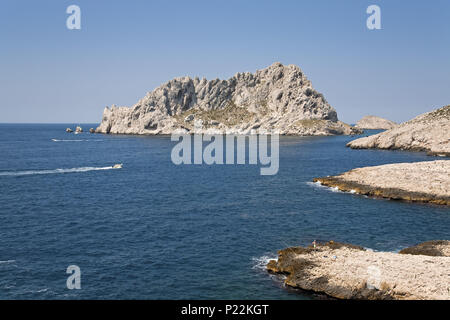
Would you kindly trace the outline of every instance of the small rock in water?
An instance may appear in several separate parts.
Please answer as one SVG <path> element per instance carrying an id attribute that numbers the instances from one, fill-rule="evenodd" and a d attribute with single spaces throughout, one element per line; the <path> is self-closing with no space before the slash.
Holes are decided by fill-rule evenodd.
<path id="1" fill-rule="evenodd" d="M 67 133 L 71 133 L 74 131 L 70 128 L 66 128 L 65 132 L 66 131 Z"/>
<path id="2" fill-rule="evenodd" d="M 79 133 L 83 132 L 83 129 L 79 126 L 77 126 L 75 132 Z"/>
<path id="3" fill-rule="evenodd" d="M 95 130 L 92 128 L 90 128 L 89 131 L 91 133 L 95 133 Z"/>

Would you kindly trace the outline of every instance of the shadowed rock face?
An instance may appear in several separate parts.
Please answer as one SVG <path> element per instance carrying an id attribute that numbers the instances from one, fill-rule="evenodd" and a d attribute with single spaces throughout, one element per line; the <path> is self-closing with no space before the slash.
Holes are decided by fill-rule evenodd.
<path id="1" fill-rule="evenodd" d="M 226 133 L 245 134 L 255 130 L 261 133 L 268 131 L 277 131 L 281 134 L 306 135 L 321 135 L 350 134 L 362 132 L 339 121 L 335 110 L 328 104 L 323 95 L 314 90 L 310 82 L 299 68 L 294 65 L 284 66 L 280 63 L 275 63 L 268 68 L 251 73 L 239 73 L 227 80 L 210 80 L 186 77 L 173 79 L 150 92 L 136 104 L 130 108 L 113 106 L 104 110 L 102 122 L 96 131 L 102 133 L 139 134 L 169 134 L 174 132 L 187 133 L 193 131 L 207 133 Z"/>
<path id="2" fill-rule="evenodd" d="M 401 124 L 389 130 L 375 135 L 354 140 L 346 145 L 355 149 L 377 148 L 382 149 L 396 149 L 416 151 L 426 151 L 431 155 L 450 156 L 450 105 L 419 116 L 407 122 Z"/>
<path id="3" fill-rule="evenodd" d="M 359 120 L 355 126 L 362 129 L 382 129 L 384 130 L 391 129 L 397 126 L 395 122 L 382 118 L 374 116 L 369 115 L 364 117 L 360 120 Z"/>
<path id="4" fill-rule="evenodd" d="M 443 252 L 440 256 L 431 257 L 417 253 L 413 254 L 400 254 L 389 252 L 376 252 L 357 246 L 330 241 L 313 247 L 293 247 L 278 251 L 278 260 L 271 260 L 266 267 L 269 272 L 286 276 L 285 282 L 287 286 L 324 294 L 338 299 L 450 299 L 450 294 L 448 290 L 450 263 L 449 241 L 431 241 L 408 249 L 427 247 L 427 251 L 432 250 Z"/>
<path id="5" fill-rule="evenodd" d="M 430 161 L 411 163 L 401 163 L 361 168 L 357 168 L 336 176 L 315 178 L 314 181 L 326 186 L 337 188 L 342 191 L 397 200 L 403 200 L 417 202 L 426 202 L 443 205 L 450 205 L 450 160 L 440 160 L 438 161 Z"/>
<path id="6" fill-rule="evenodd" d="M 415 246 L 403 249 L 398 253 L 402 254 L 422 255 L 433 256 L 445 256 L 450 257 L 450 241 L 446 240 L 436 240 L 432 241 L 428 241 Z"/>

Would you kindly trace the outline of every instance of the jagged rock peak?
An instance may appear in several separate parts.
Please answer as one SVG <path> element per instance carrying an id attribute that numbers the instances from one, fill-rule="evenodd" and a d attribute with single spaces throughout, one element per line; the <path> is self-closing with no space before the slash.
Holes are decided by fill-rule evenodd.
<path id="1" fill-rule="evenodd" d="M 277 131 L 282 134 L 314 135 L 345 134 L 355 132 L 355 130 L 339 121 L 335 109 L 331 107 L 322 94 L 317 92 L 299 67 L 294 65 L 285 66 L 277 62 L 264 69 L 254 72 L 239 72 L 227 80 L 183 77 L 173 79 L 156 88 L 130 108 L 113 106 L 104 110 L 103 119 L 96 132 L 109 133 L 142 134 L 169 134 L 175 131 L 192 132 L 194 120 L 202 122 L 203 129 L 210 133 L 219 132 L 246 134 L 252 130 L 267 131 Z"/>

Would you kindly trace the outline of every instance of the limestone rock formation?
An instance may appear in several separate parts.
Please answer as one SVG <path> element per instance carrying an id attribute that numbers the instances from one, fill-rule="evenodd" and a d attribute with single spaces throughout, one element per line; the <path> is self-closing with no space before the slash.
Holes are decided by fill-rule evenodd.
<path id="1" fill-rule="evenodd" d="M 78 133 L 82 133 L 83 131 L 83 129 L 79 126 L 77 126 L 75 132 Z"/>
<path id="2" fill-rule="evenodd" d="M 410 163 L 399 163 L 368 167 L 354 169 L 336 176 L 319 178 L 314 179 L 314 181 L 326 186 L 337 188 L 342 191 L 399 200 L 404 200 L 416 202 L 427 202 L 444 205 L 450 205 L 450 160 L 441 160 L 437 161 L 429 161 Z"/>
<path id="3" fill-rule="evenodd" d="M 391 129 L 397 126 L 398 125 L 394 122 L 380 117 L 369 115 L 368 115 L 359 120 L 355 126 L 362 129 L 381 129 L 386 130 Z"/>
<path id="4" fill-rule="evenodd" d="M 253 132 L 277 132 L 281 134 L 304 135 L 320 135 L 353 134 L 361 131 L 339 121 L 335 110 L 328 104 L 323 95 L 314 90 L 311 83 L 296 65 L 283 66 L 280 62 L 270 66 L 253 74 L 248 72 L 239 73 L 227 80 L 210 80 L 185 77 L 173 79 L 152 91 L 130 108 L 113 106 L 104 110 L 102 122 L 95 132 L 121 134 L 170 134 L 174 132 L 187 133 L 191 132 L 247 134 Z"/>
<path id="5" fill-rule="evenodd" d="M 267 266 L 268 272 L 285 275 L 285 285 L 292 287 L 325 294 L 329 296 L 341 299 L 397 299 L 401 300 L 418 299 L 435 299 L 450 300 L 449 284 L 450 280 L 450 259 L 449 255 L 434 256 L 424 255 L 400 254 L 391 252 L 377 252 L 357 246 L 330 241 L 324 244 L 319 244 L 314 247 L 293 247 L 278 251 L 278 260 L 271 260 Z"/>
<path id="6" fill-rule="evenodd" d="M 74 131 L 70 128 L 66 128 L 65 132 L 66 131 L 67 133 L 71 133 Z"/>
<path id="7" fill-rule="evenodd" d="M 346 145 L 355 149 L 375 148 L 384 149 L 396 149 L 416 151 L 427 151 L 429 154 L 443 156 L 450 156 L 450 105 L 438 109 L 421 115 L 411 120 L 401 124 L 394 128 L 375 135 L 354 140 Z"/>

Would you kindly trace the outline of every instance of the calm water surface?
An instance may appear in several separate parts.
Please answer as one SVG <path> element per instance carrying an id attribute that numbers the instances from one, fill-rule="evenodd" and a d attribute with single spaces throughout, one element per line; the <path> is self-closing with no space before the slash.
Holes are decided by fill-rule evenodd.
<path id="1" fill-rule="evenodd" d="M 264 263 L 280 249 L 288 246 L 309 244 L 313 239 L 344 241 L 380 250 L 394 251 L 426 240 L 450 238 L 450 210 L 443 207 L 373 199 L 333 191 L 310 184 L 313 177 L 336 174 L 356 167 L 389 163 L 435 160 L 421 153 L 369 150 L 352 150 L 344 147 L 351 137 L 280 137 L 280 170 L 276 176 L 260 176 L 258 166 L 241 166 L 174 166 L 169 157 L 174 143 L 167 137 L 110 136 L 85 133 L 78 135 L 64 133 L 67 124 L 56 125 L 0 125 L 0 299 L 117 299 L 310 299 L 308 295 L 287 291 L 263 270 Z M 73 264 L 82 268 L 81 290 L 67 290 L 66 285 L 66 267 Z M 109 171 L 107 167 L 123 162 L 123 169 Z M 83 125 L 87 129 L 96 125 Z"/>

